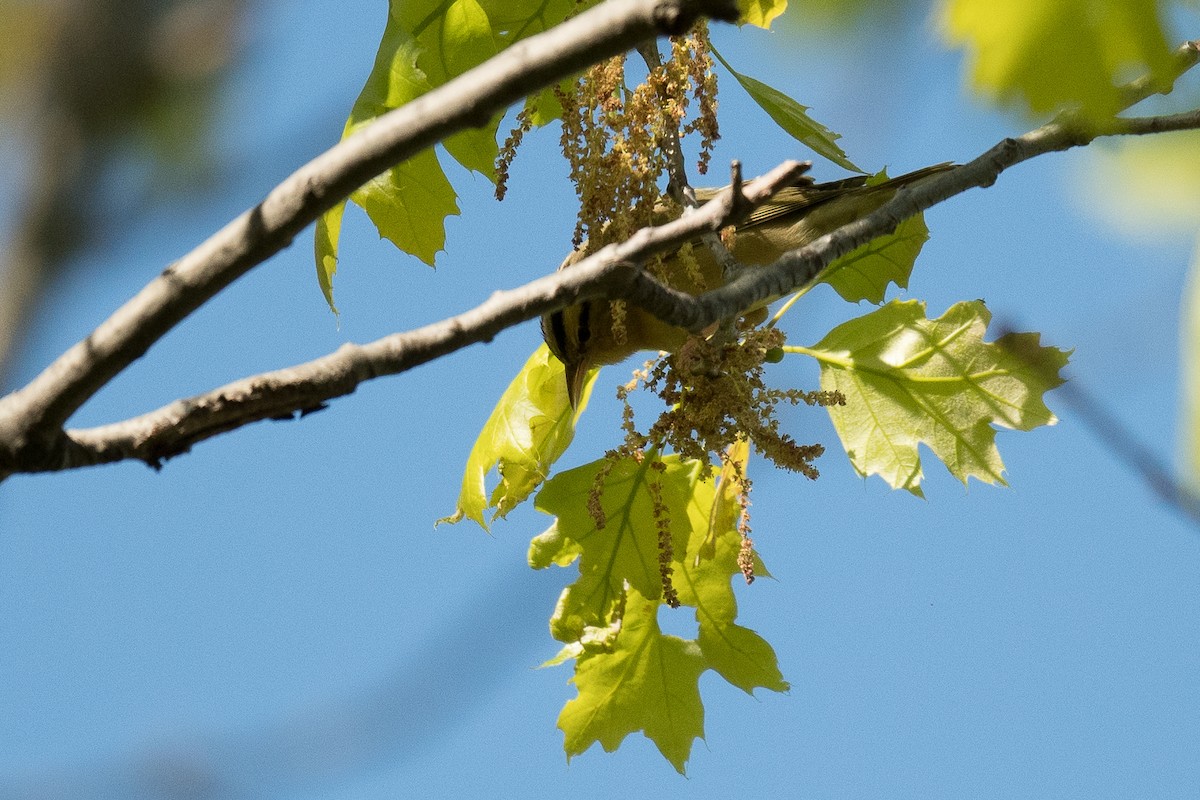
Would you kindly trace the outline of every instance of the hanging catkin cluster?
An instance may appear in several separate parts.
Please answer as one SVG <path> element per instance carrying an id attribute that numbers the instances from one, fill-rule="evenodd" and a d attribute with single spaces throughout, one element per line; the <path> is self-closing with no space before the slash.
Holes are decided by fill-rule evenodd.
<path id="1" fill-rule="evenodd" d="M 815 479 L 819 474 L 812 462 L 825 451 L 821 444 L 800 445 L 789 435 L 780 431 L 776 411 L 780 402 L 816 406 L 845 405 L 845 397 L 838 391 L 775 390 L 765 384 L 763 372 L 771 353 L 783 345 L 783 334 L 773 327 L 745 330 L 738 341 L 723 342 L 691 336 L 677 352 L 646 363 L 630 382 L 617 390 L 624 407 L 622 427 L 626 437 L 621 446 L 606 453 L 606 467 L 599 472 L 588 503 L 601 528 L 604 514 L 599 509 L 600 492 L 609 471 L 620 459 L 642 460 L 668 450 L 698 463 L 711 475 L 717 459 L 727 468 L 721 479 L 731 481 L 739 509 L 736 526 L 743 540 L 737 563 L 748 583 L 754 580 L 753 557 L 749 510 L 751 483 L 740 460 L 729 461 L 738 441 L 748 441 L 757 452 L 782 467 Z M 639 431 L 628 396 L 641 385 L 658 395 L 667 406 L 647 432 Z M 662 571 L 664 597 L 674 597 L 669 564 Z M 669 541 L 660 535 L 659 554 L 670 561 Z M 654 515 L 661 533 L 665 524 L 656 505 Z"/>
<path id="2" fill-rule="evenodd" d="M 667 407 L 645 436 L 655 446 L 667 446 L 684 457 L 697 460 L 710 469 L 711 455 L 722 453 L 739 438 L 747 438 L 757 451 L 780 467 L 817 479 L 818 471 L 811 463 L 824 452 L 821 444 L 802 445 L 780 430 L 776 410 L 780 402 L 825 406 L 846 404 L 841 392 L 774 389 L 766 385 L 763 373 L 767 355 L 784 344 L 783 334 L 777 328 L 760 328 L 744 332 L 740 341 L 725 343 L 693 336 L 676 352 L 658 361 L 650 371 L 645 386 L 663 399 Z"/>
<path id="3" fill-rule="evenodd" d="M 561 148 L 570 168 L 570 176 L 580 200 L 580 210 L 573 238 L 576 247 L 586 239 L 590 249 L 625 239 L 637 229 L 655 221 L 655 213 L 670 212 L 659 186 L 668 166 L 665 144 L 678 135 L 699 134 L 699 172 L 706 172 L 714 142 L 719 136 L 716 118 L 716 80 L 709 49 L 707 27 L 702 22 L 686 35 L 672 38 L 670 52 L 664 63 L 649 70 L 643 81 L 631 88 L 624 53 L 593 66 L 576 80 L 556 87 L 553 94 L 561 107 Z M 534 113 L 528 105 L 518 116 L 518 124 L 503 147 L 498 160 L 498 196 L 503 196 L 510 164 L 524 133 L 533 126 Z"/>
<path id="4" fill-rule="evenodd" d="M 698 171 L 705 174 L 718 133 L 716 117 L 716 82 L 706 26 L 700 23 L 689 34 L 671 39 L 670 53 L 661 64 L 651 65 L 640 83 L 630 88 L 628 58 L 622 54 L 595 65 L 573 81 L 554 88 L 553 97 L 561 108 L 561 145 L 581 206 L 573 237 L 574 246 L 594 250 L 611 242 L 626 240 L 640 228 L 676 217 L 682 211 L 661 190 L 676 143 L 690 136 L 698 136 Z M 782 335 L 774 330 L 742 330 L 733 340 L 711 341 L 693 336 L 678 352 L 645 367 L 618 394 L 625 403 L 625 443 L 608 453 L 589 494 L 588 509 L 599 529 L 607 524 L 600 497 L 609 474 L 620 460 L 628 458 L 661 470 L 660 453 L 673 451 L 685 459 L 699 460 L 707 473 L 736 440 L 749 440 L 758 451 L 779 465 L 814 478 L 817 473 L 811 462 L 823 452 L 821 445 L 801 445 L 779 430 L 774 411 L 779 402 L 827 405 L 845 401 L 834 393 L 772 390 L 762 382 L 765 353 L 782 345 Z M 672 578 L 673 551 L 668 511 L 657 477 L 647 482 L 652 496 L 664 603 L 678 605 Z M 738 563 L 748 582 L 753 579 L 753 555 L 749 524 L 750 483 L 740 462 L 728 474 L 739 508 L 737 527 L 743 539 Z M 498 197 L 503 195 L 509 167 L 522 137 L 545 113 L 545 95 L 541 96 L 542 109 L 527 104 L 498 159 Z M 646 433 L 637 430 L 627 397 L 640 383 L 658 394 L 669 407 Z M 680 250 L 674 268 L 693 269 L 692 285 L 704 286 L 694 259 L 688 256 L 692 244 Z M 623 340 L 624 303 L 614 300 L 611 315 L 614 338 Z M 671 276 L 661 275 L 662 260 L 648 262 L 646 269 L 671 283 Z"/>

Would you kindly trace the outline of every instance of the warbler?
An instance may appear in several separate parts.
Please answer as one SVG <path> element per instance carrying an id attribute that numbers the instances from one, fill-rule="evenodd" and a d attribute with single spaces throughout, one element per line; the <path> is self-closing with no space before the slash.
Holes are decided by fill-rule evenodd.
<path id="1" fill-rule="evenodd" d="M 786 251 L 799 248 L 876 210 L 895 195 L 897 189 L 954 166 L 948 163 L 930 166 L 868 187 L 866 175 L 815 185 L 806 177 L 780 191 L 736 227 L 731 252 L 734 259 L 743 265 L 766 265 L 777 261 Z M 610 300 L 586 301 L 542 316 L 541 327 L 545 343 L 565 367 L 568 395 L 572 408 L 577 406 L 588 371 L 595 366 L 618 363 L 639 350 L 676 350 L 690 334 L 686 329 L 670 325 L 641 309 L 626 303 L 622 319 L 615 323 Z M 670 287 L 696 295 L 719 287 L 723 283 L 721 266 L 707 246 L 697 243 L 691 249 L 696 267 L 687 267 L 677 253 L 667 256 L 660 274 Z M 588 254 L 586 246 L 572 252 L 558 269 L 566 269 Z M 703 203 L 715 197 L 723 189 L 695 189 L 697 200 Z M 669 221 L 670 213 L 665 206 L 655 211 L 655 225 Z"/>

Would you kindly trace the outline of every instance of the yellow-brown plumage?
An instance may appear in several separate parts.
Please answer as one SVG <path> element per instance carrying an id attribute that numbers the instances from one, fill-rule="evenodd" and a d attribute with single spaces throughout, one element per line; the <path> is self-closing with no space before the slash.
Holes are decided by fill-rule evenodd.
<path id="1" fill-rule="evenodd" d="M 952 167 L 942 163 L 866 187 L 864 176 L 823 184 L 804 183 L 783 189 L 737 226 L 731 253 L 740 264 L 763 265 L 777 261 L 786 251 L 801 247 L 879 208 L 893 196 L 898 188 Z M 687 330 L 666 324 L 639 308 L 626 305 L 621 331 L 614 332 L 611 302 L 590 300 L 542 317 L 542 332 L 548 347 L 565 366 L 568 392 L 572 407 L 576 404 L 589 368 L 616 363 L 641 350 L 676 350 L 688 336 Z M 719 287 L 722 282 L 720 265 L 707 247 L 700 245 L 691 248 L 703 283 L 699 284 L 674 254 L 666 258 L 665 281 L 675 289 L 694 294 Z M 697 199 L 704 202 L 718 194 L 719 189 L 697 189 Z M 587 253 L 576 249 L 559 268 L 568 268 Z M 668 221 L 665 208 L 656 224 Z"/>

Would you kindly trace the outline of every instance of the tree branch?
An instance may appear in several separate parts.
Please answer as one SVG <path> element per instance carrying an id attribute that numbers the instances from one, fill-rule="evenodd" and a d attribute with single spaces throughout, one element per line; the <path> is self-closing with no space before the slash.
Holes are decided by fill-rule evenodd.
<path id="1" fill-rule="evenodd" d="M 1102 135 L 1142 135 L 1189 130 L 1200 128 L 1200 108 L 1192 111 L 1169 115 L 1146 117 L 1119 118 L 1114 121 L 1111 127 L 1103 130 Z"/>
<path id="2" fill-rule="evenodd" d="M 499 331 L 583 299 L 622 296 L 642 271 L 633 266 L 658 253 L 669 252 L 702 234 L 737 222 L 784 187 L 793 185 L 811 165 L 791 160 L 735 191 L 733 187 L 688 216 L 661 226 L 643 229 L 623 243 L 610 245 L 566 270 L 554 273 L 513 290 L 494 293 L 487 301 L 467 312 L 412 331 L 394 334 L 365 345 L 346 344 L 331 354 L 304 364 L 246 378 L 199 396 L 175 401 L 157 410 L 129 420 L 96 428 L 64 432 L 54 462 L 41 458 L 5 460 L 0 452 L 0 477 L 15 472 L 55 471 L 136 458 L 157 467 L 162 460 L 187 451 L 192 444 L 253 422 L 268 419 L 285 419 L 319 410 L 327 400 L 349 394 L 363 381 L 402 372 L 472 344 L 491 340 Z M 661 287 L 679 302 L 690 295 Z"/>
<path id="3" fill-rule="evenodd" d="M 622 52 L 656 35 L 682 33 L 701 15 L 732 21 L 738 17 L 734 0 L 610 0 L 543 33 L 521 41 L 476 68 L 382 117 L 305 165 L 271 191 L 263 201 L 242 214 L 167 269 L 78 344 L 67 350 L 29 384 L 0 400 L 0 464 L 60 464 L 66 444 L 61 427 L 80 406 L 183 319 L 247 271 L 290 244 L 297 233 L 374 176 L 454 133 L 481 124 L 514 102 L 605 57 Z"/>
<path id="4" fill-rule="evenodd" d="M 473 343 L 487 341 L 508 327 L 581 300 L 601 298 L 630 300 L 670 323 L 699 330 L 767 298 L 782 295 L 808 283 L 832 260 L 894 229 L 903 220 L 971 188 L 990 186 L 1004 169 L 1039 155 L 1086 144 L 1098 136 L 1200 129 L 1200 110 L 1182 114 L 1115 120 L 1113 125 L 1084 134 L 1070 116 L 1000 143 L 972 161 L 903 191 L 875 212 L 785 256 L 773 265 L 746 271 L 729 284 L 698 297 L 673 289 L 633 265 L 735 222 L 782 187 L 794 183 L 808 166 L 789 162 L 738 191 L 730 191 L 667 225 L 643 229 L 624 243 L 610 245 L 571 267 L 509 291 L 499 292 L 474 309 L 440 322 L 363 345 L 347 344 L 334 353 L 302 365 L 249 377 L 196 397 L 180 400 L 140 417 L 100 427 L 66 432 L 58 461 L 46 464 L 0 462 L 0 469 L 15 471 L 58 470 L 135 458 L 156 466 L 164 459 L 186 452 L 194 443 L 259 420 L 288 418 L 322 408 L 327 400 L 351 393 L 362 381 L 403 372 Z"/>
<path id="5" fill-rule="evenodd" d="M 469 78 L 472 73 L 380 119 L 388 123 L 363 130 L 370 141 L 347 140 L 293 175 L 264 201 L 184 259 L 201 260 L 189 272 L 171 267 L 85 341 L 71 349 L 29 386 L 0 401 L 0 478 L 11 473 L 59 470 L 135 458 L 153 465 L 189 449 L 192 444 L 258 420 L 287 418 L 322 408 L 327 400 L 352 392 L 362 381 L 404 371 L 474 343 L 487 341 L 503 329 L 584 299 L 628 299 L 671 323 L 697 330 L 765 299 L 787 293 L 813 279 L 827 263 L 858 246 L 893 230 L 901 221 L 970 188 L 990 185 L 1008 167 L 1041 154 L 1090 143 L 1096 136 L 1200 128 L 1200 113 L 1118 120 L 1107 129 L 1086 131 L 1070 114 L 1015 139 L 1005 139 L 976 159 L 900 192 L 877 211 L 787 255 L 775 264 L 745 272 L 726 286 L 697 297 L 670 288 L 634 266 L 655 253 L 668 251 L 704 233 L 732 224 L 784 186 L 794 183 L 808 166 L 791 162 L 746 185 L 741 193 L 730 190 L 694 212 L 665 225 L 641 230 L 624 243 L 611 245 L 565 270 L 506 292 L 498 292 L 476 308 L 441 322 L 364 345 L 347 344 L 332 354 L 298 366 L 246 378 L 202 395 L 174 402 L 143 416 L 96 428 L 46 434 L 47 408 L 37 404 L 38 393 L 56 385 L 79 390 L 79 383 L 55 372 L 78 368 L 100 342 L 111 348 L 123 325 L 136 327 L 138 320 L 127 318 L 157 297 L 174 299 L 162 313 L 176 313 L 203 292 L 215 293 L 224 273 L 204 268 L 203 254 L 225 264 L 212 251 L 239 225 L 265 226 L 268 215 L 278 223 L 279 209 L 265 212 L 272 198 L 288 187 L 321 176 L 327 189 L 332 176 L 359 169 L 362 152 L 406 152 L 412 141 L 392 128 L 395 115 Z M 311 213 L 310 219 L 337 201 L 308 185 L 296 214 Z M 679 7 L 681 3 L 624 0 L 604 5 L 634 9 Z M 1179 73 L 1196 64 L 1200 46 L 1190 42 L 1180 50 Z M 1131 104 L 1151 94 L 1150 86 L 1128 90 Z M 115 356 L 107 351 L 96 354 L 96 361 L 108 365 Z M 339 169 L 318 169 L 336 153 Z M 41 421 L 39 426 L 20 428 L 30 417 Z M 357 188 L 344 177 L 339 190 Z M 375 140 L 391 136 L 387 148 Z"/>
<path id="6" fill-rule="evenodd" d="M 991 186 L 1003 170 L 1039 155 L 1086 145 L 1100 136 L 1200 128 L 1200 110 L 1176 115 L 1114 120 L 1112 125 L 1101 128 L 1087 126 L 1078 115 L 1068 114 L 1014 139 L 1005 139 L 971 162 L 932 176 L 915 185 L 900 189 L 893 198 L 874 212 L 785 255 L 774 264 L 745 271 L 724 286 L 696 297 L 686 295 L 681 303 L 674 292 L 664 292 L 661 283 L 640 279 L 635 281 L 630 294 L 625 297 L 666 322 L 696 332 L 739 311 L 799 289 L 813 281 L 827 264 L 876 238 L 893 232 L 901 222 L 971 188 Z M 1177 53 L 1177 77 L 1200 61 L 1200 42 L 1186 42 Z M 1126 95 L 1132 105 L 1155 92 L 1147 82 L 1136 82 L 1128 87 Z"/>

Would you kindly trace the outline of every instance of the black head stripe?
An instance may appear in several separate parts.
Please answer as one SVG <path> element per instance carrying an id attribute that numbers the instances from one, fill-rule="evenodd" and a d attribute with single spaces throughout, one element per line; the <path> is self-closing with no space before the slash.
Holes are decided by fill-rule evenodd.
<path id="1" fill-rule="evenodd" d="M 588 343 L 591 334 L 590 330 L 591 302 L 585 302 L 580 304 L 579 308 L 578 329 L 578 344 L 581 351 Z"/>
<path id="2" fill-rule="evenodd" d="M 563 313 L 560 309 L 544 317 L 542 326 L 544 339 L 552 352 L 559 360 L 565 362 L 565 355 L 567 348 L 566 330 Z"/>

